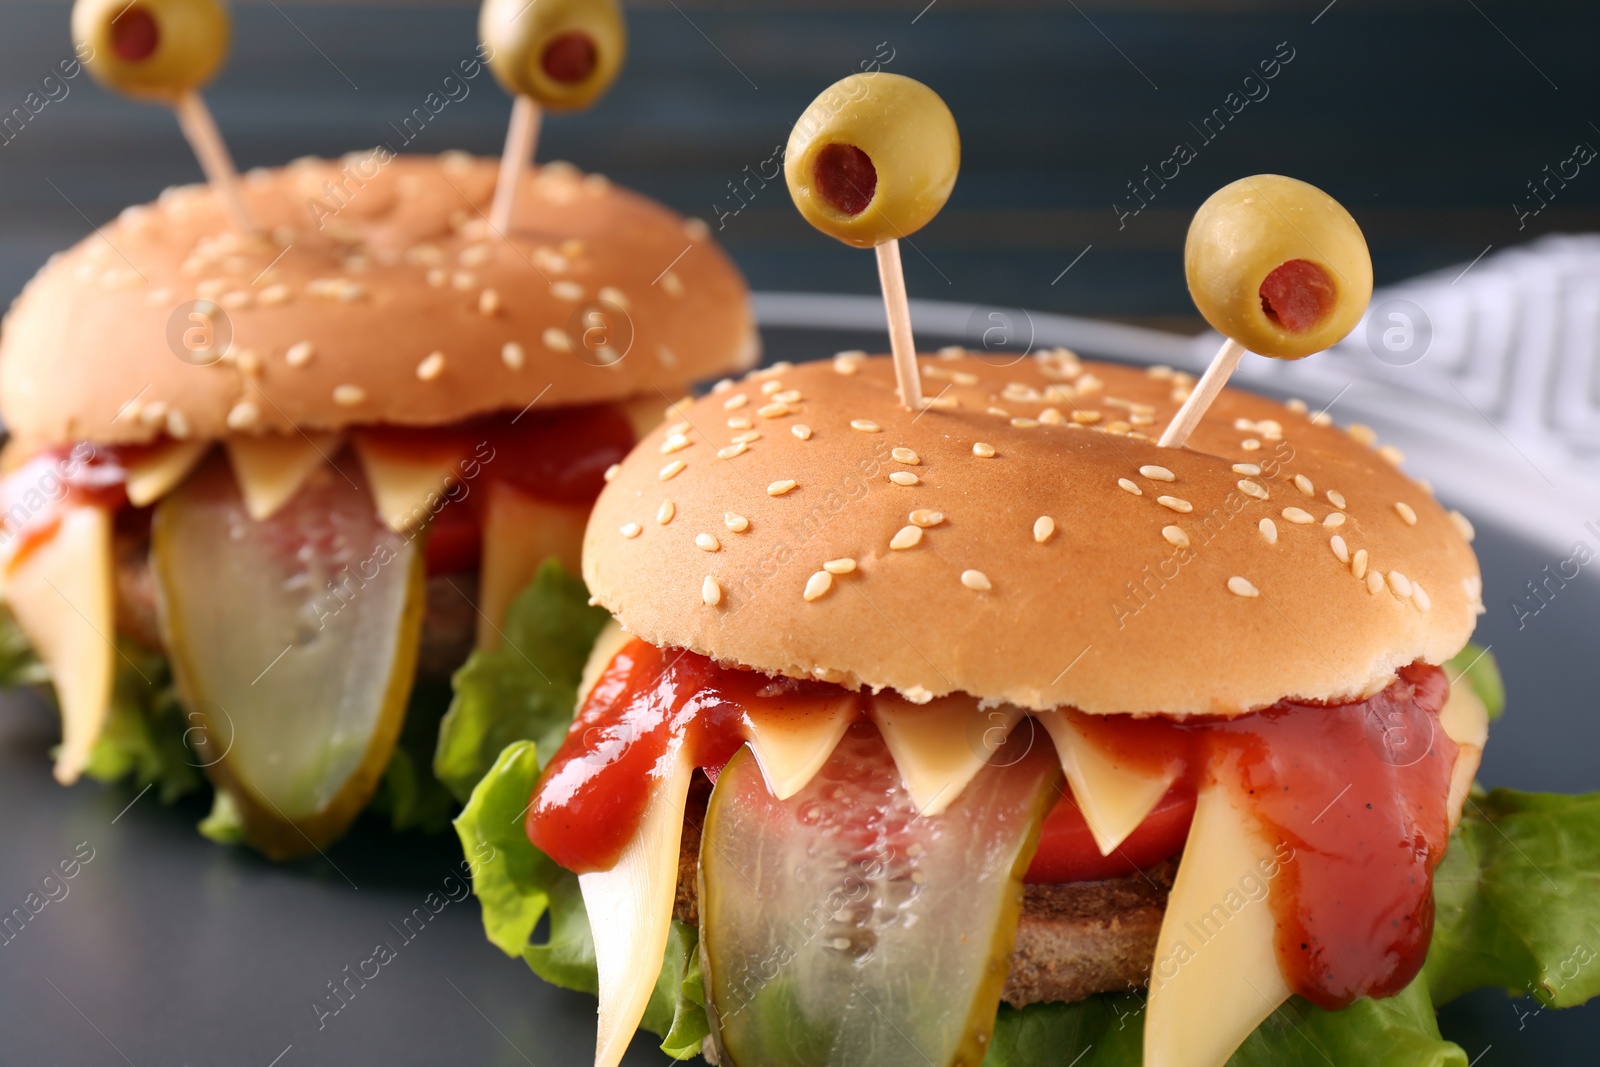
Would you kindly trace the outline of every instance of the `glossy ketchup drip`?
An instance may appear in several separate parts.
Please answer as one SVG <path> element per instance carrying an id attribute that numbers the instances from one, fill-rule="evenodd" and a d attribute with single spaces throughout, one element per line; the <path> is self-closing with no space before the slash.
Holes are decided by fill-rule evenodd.
<path id="1" fill-rule="evenodd" d="M 636 639 L 627 644 L 603 671 L 578 714 L 566 740 L 546 768 L 529 809 L 525 825 L 531 841 L 558 864 L 579 874 L 611 868 L 640 825 L 650 794 L 652 780 L 664 774 L 677 748 L 686 746 L 695 766 L 715 770 L 725 765 L 747 738 L 745 722 L 747 714 L 785 714 L 809 697 L 834 699 L 838 690 L 826 684 L 771 677 L 758 672 L 719 669 L 709 658 L 692 653 L 660 649 Z"/>
<path id="2" fill-rule="evenodd" d="M 1447 794 L 1457 748 L 1437 724 L 1448 693 L 1447 679 L 1437 667 L 1415 665 L 1403 668 L 1397 681 L 1368 700 L 1332 706 L 1287 702 L 1242 718 L 1173 721 L 1075 716 L 1084 731 L 1128 764 L 1153 771 L 1181 760 L 1184 778 L 1198 785 L 1207 775 L 1236 784 L 1249 796 L 1249 810 L 1265 837 L 1294 851 L 1270 887 L 1269 897 L 1277 922 L 1278 961 L 1293 991 L 1321 1006 L 1336 1010 L 1363 996 L 1386 996 L 1400 992 L 1420 971 L 1432 935 L 1432 876 L 1448 839 Z"/>

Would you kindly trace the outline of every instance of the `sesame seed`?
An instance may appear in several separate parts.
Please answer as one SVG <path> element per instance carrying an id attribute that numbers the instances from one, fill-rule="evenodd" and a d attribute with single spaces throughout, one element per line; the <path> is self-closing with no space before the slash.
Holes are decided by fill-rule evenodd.
<path id="1" fill-rule="evenodd" d="M 549 327 L 542 332 L 541 339 L 544 346 L 551 350 L 561 352 L 570 352 L 572 348 L 571 340 L 565 331 L 555 327 Z"/>
<path id="2" fill-rule="evenodd" d="M 996 454 L 995 448 L 990 444 L 983 442 L 975 442 L 972 447 L 973 456 L 980 458 L 993 458 Z"/>
<path id="3" fill-rule="evenodd" d="M 502 347 L 501 357 L 503 364 L 509 369 L 515 371 L 523 368 L 526 358 L 526 352 L 522 345 L 516 342 L 508 342 Z"/>
<path id="4" fill-rule="evenodd" d="M 791 427 L 791 431 L 794 436 L 803 441 L 807 441 L 811 439 L 812 435 L 812 430 L 808 425 L 802 424 L 796 424 Z"/>
<path id="5" fill-rule="evenodd" d="M 1350 554 L 1346 543 L 1342 536 L 1337 535 L 1333 535 L 1330 540 L 1330 546 L 1335 557 L 1343 564 L 1348 564 L 1350 560 Z"/>
<path id="6" fill-rule="evenodd" d="M 666 430 L 668 436 L 679 434 L 687 434 L 692 427 L 690 423 L 686 421 L 680 421 L 668 427 Z M 665 415 L 662 420 L 665 421 Z"/>
<path id="7" fill-rule="evenodd" d="M 1173 546 L 1182 548 L 1190 546 L 1190 539 L 1184 530 L 1174 525 L 1164 526 L 1161 532 L 1164 539 Z"/>
<path id="8" fill-rule="evenodd" d="M 1404 463 L 1404 455 L 1399 449 L 1392 445 L 1385 445 L 1377 450 L 1380 457 L 1384 459 L 1391 464 L 1398 467 Z"/>
<path id="9" fill-rule="evenodd" d="M 1169 469 L 1158 465 L 1145 465 L 1140 467 L 1139 471 L 1142 476 L 1153 481 L 1174 482 L 1177 478 Z"/>
<path id="10" fill-rule="evenodd" d="M 478 244 L 467 247 L 460 252 L 458 259 L 462 266 L 469 267 L 480 267 L 488 263 L 492 257 L 492 250 L 488 245 Z"/>
<path id="11" fill-rule="evenodd" d="M 831 590 L 833 582 L 833 575 L 824 569 L 811 575 L 806 584 L 802 597 L 808 602 L 812 602 L 824 596 Z"/>
<path id="12" fill-rule="evenodd" d="M 903 447 L 897 447 L 891 450 L 891 455 L 894 460 L 901 463 L 909 465 L 919 465 L 921 462 L 920 458 L 916 452 L 909 448 Z"/>
<path id="13" fill-rule="evenodd" d="M 1360 444 L 1370 447 L 1375 446 L 1377 439 L 1376 431 L 1367 425 L 1359 423 L 1353 423 L 1345 430 L 1349 436 Z"/>
<path id="14" fill-rule="evenodd" d="M 573 282 L 564 280 L 553 283 L 550 287 L 550 294 L 557 299 L 569 302 L 576 302 L 584 298 L 584 289 L 579 285 Z"/>
<path id="15" fill-rule="evenodd" d="M 1366 583 L 1369 593 L 1375 595 L 1383 590 L 1386 584 L 1383 573 L 1376 569 L 1372 569 L 1366 572 Z"/>
<path id="16" fill-rule="evenodd" d="M 842 375 L 853 375 L 857 373 L 861 363 L 866 357 L 865 352 L 853 351 L 837 353 L 833 359 L 833 367 L 836 372 Z"/>
<path id="17" fill-rule="evenodd" d="M 610 304 L 625 312 L 630 309 L 630 302 L 624 293 L 618 288 L 611 286 L 600 288 L 598 295 L 600 300 Z"/>
<path id="18" fill-rule="evenodd" d="M 1252 477 L 1259 476 L 1262 472 L 1261 467 L 1254 464 L 1241 463 L 1232 465 L 1232 470 L 1236 473 Z"/>
<path id="19" fill-rule="evenodd" d="M 748 450 L 748 445 L 742 442 L 737 442 L 728 446 L 719 449 L 716 454 L 718 458 L 726 460 L 738 457 Z"/>
<path id="20" fill-rule="evenodd" d="M 867 433 L 876 433 L 881 432 L 881 428 L 877 423 L 870 420 L 862 419 L 855 419 L 850 424 L 852 429 Z"/>
<path id="21" fill-rule="evenodd" d="M 961 572 L 960 581 L 966 588 L 977 591 L 988 591 L 992 589 L 992 584 L 986 574 L 973 568 Z"/>
<path id="22" fill-rule="evenodd" d="M 889 547 L 894 550 L 906 550 L 917 546 L 921 542 L 923 535 L 923 529 L 915 525 L 909 525 L 900 529 L 890 540 Z"/>
<path id="23" fill-rule="evenodd" d="M 723 406 L 724 410 L 729 411 L 736 410 L 743 407 L 747 404 L 749 399 L 747 395 L 741 393 L 733 396 L 724 401 Z"/>
<path id="24" fill-rule="evenodd" d="M 662 468 L 659 473 L 659 480 L 664 481 L 669 480 L 685 469 L 686 463 L 680 459 L 675 459 Z"/>
<path id="25" fill-rule="evenodd" d="M 256 424 L 259 419 L 260 413 L 258 406 L 254 402 L 247 400 L 242 400 L 233 406 L 227 417 L 227 425 L 232 429 L 238 430 L 245 429 Z"/>
<path id="26" fill-rule="evenodd" d="M 1072 414 L 1072 421 L 1077 424 L 1086 425 L 1091 425 L 1099 422 L 1102 418 L 1101 412 L 1094 410 L 1075 410 Z"/>
<path id="27" fill-rule="evenodd" d="M 1033 523 L 1033 536 L 1036 543 L 1042 544 L 1048 541 L 1055 531 L 1056 525 L 1054 519 L 1049 516 L 1041 516 Z"/>
<path id="28" fill-rule="evenodd" d="M 995 406 L 991 406 L 986 409 L 987 414 L 1002 418 L 1010 418 L 1010 412 L 1002 408 Z"/>
<path id="29" fill-rule="evenodd" d="M 477 283 L 476 275 L 469 271 L 462 270 L 454 273 L 451 279 L 451 283 L 456 290 L 466 291 L 475 287 Z"/>
<path id="30" fill-rule="evenodd" d="M 771 482 L 767 488 L 768 495 L 776 497 L 785 495 L 796 488 L 797 484 L 794 480 L 789 479 Z"/>
<path id="31" fill-rule="evenodd" d="M 1409 505 L 1403 502 L 1397 502 L 1393 505 L 1395 510 L 1406 525 L 1411 526 L 1416 525 L 1417 517 L 1413 508 Z"/>
<path id="32" fill-rule="evenodd" d="M 1343 525 L 1347 519 L 1343 512 L 1335 511 L 1329 513 L 1322 521 L 1322 525 L 1326 528 L 1337 528 Z"/>
<path id="33" fill-rule="evenodd" d="M 1278 540 L 1278 532 L 1275 522 L 1270 518 L 1263 517 L 1258 524 L 1258 528 L 1264 538 L 1268 544 L 1276 544 Z"/>
<path id="34" fill-rule="evenodd" d="M 943 523 L 945 516 L 940 512 L 924 509 L 918 509 L 910 513 L 909 519 L 914 525 L 925 528 L 935 527 Z"/>
<path id="35" fill-rule="evenodd" d="M 1237 484 L 1238 488 L 1249 496 L 1264 500 L 1269 499 L 1270 495 L 1268 491 L 1258 483 L 1247 478 L 1240 480 Z"/>
<path id="36" fill-rule="evenodd" d="M 1325 409 L 1316 413 L 1311 416 L 1310 421 L 1314 426 L 1327 426 L 1332 424 L 1332 418 Z"/>
<path id="37" fill-rule="evenodd" d="M 603 476 L 605 482 L 610 483 L 620 472 L 620 464 L 613 464 L 608 467 Z"/>
<path id="38" fill-rule="evenodd" d="M 1289 410 L 1299 414 L 1304 414 L 1308 411 L 1308 407 L 1304 400 L 1296 398 L 1290 398 L 1285 405 Z"/>
<path id="39" fill-rule="evenodd" d="M 366 398 L 365 390 L 358 386 L 351 384 L 343 384 L 336 387 L 333 391 L 333 399 L 339 406 L 355 406 L 364 402 Z"/>
<path id="40" fill-rule="evenodd" d="M 660 279 L 661 286 L 669 295 L 675 298 L 683 296 L 685 288 L 683 283 L 677 274 L 668 270 Z"/>
<path id="41" fill-rule="evenodd" d="M 1391 570 L 1387 576 L 1387 581 L 1391 591 L 1401 598 L 1406 599 L 1412 595 L 1412 584 L 1404 574 L 1396 570 Z"/>
<path id="42" fill-rule="evenodd" d="M 1431 601 L 1420 584 L 1413 582 L 1412 599 L 1419 609 L 1425 612 L 1431 608 Z"/>
<path id="43" fill-rule="evenodd" d="M 178 440 L 185 440 L 190 436 L 191 428 L 187 417 L 181 409 L 173 408 L 166 413 L 166 430 L 168 435 Z"/>
<path id="44" fill-rule="evenodd" d="M 701 593 L 703 602 L 708 606 L 713 607 L 717 606 L 721 603 L 723 596 L 722 588 L 716 579 L 708 575 L 703 581 Z"/>
<path id="45" fill-rule="evenodd" d="M 1039 417 L 1039 422 L 1050 425 L 1062 425 L 1066 423 L 1066 418 L 1057 408 L 1049 407 L 1041 411 Z"/>
<path id="46" fill-rule="evenodd" d="M 673 519 L 675 515 L 675 505 L 672 500 L 668 499 L 661 502 L 656 517 L 658 524 L 665 525 L 670 523 Z"/>
<path id="47" fill-rule="evenodd" d="M 684 433 L 675 433 L 666 438 L 660 446 L 659 450 L 661 454 L 671 454 L 691 446 L 693 442 Z"/>
<path id="48" fill-rule="evenodd" d="M 1242 441 L 1240 447 L 1246 451 L 1255 451 L 1261 449 L 1261 442 L 1253 438 L 1249 438 Z"/>
<path id="49" fill-rule="evenodd" d="M 1010 425 L 1016 428 L 1027 429 L 1035 428 L 1040 425 L 1039 421 L 1035 419 L 1023 417 L 1015 417 L 1010 419 Z"/>
<path id="50" fill-rule="evenodd" d="M 502 308 L 502 301 L 497 291 L 491 288 L 483 290 L 480 294 L 478 305 L 480 314 L 487 316 L 493 316 L 498 314 Z"/>
<path id="51" fill-rule="evenodd" d="M 419 380 L 430 381 L 437 379 L 443 372 L 445 365 L 445 358 L 442 352 L 436 351 L 428 356 L 419 363 L 416 369 L 416 375 Z"/>
<path id="52" fill-rule="evenodd" d="M 1314 486 L 1311 480 L 1303 474 L 1296 474 L 1293 479 L 1295 485 L 1306 497 L 1314 497 L 1315 493 Z"/>
<path id="53" fill-rule="evenodd" d="M 917 475 L 907 471 L 895 471 L 888 475 L 889 480 L 895 484 L 904 487 L 908 487 L 918 485 L 920 480 Z"/>
<path id="54" fill-rule="evenodd" d="M 433 268 L 428 270 L 425 276 L 427 283 L 434 288 L 443 288 L 448 284 L 449 276 L 445 270 L 438 268 Z"/>
<path id="55" fill-rule="evenodd" d="M 258 302 L 265 306 L 277 306 L 288 302 L 292 296 L 292 290 L 285 284 L 275 284 L 262 291 L 258 298 Z"/>
<path id="56" fill-rule="evenodd" d="M 773 402 L 758 408 L 757 413 L 760 417 L 768 419 L 778 418 L 791 414 L 789 406 L 780 402 Z"/>
<path id="57" fill-rule="evenodd" d="M 791 389 L 773 394 L 774 401 L 792 405 L 802 402 L 805 399 L 800 391 Z"/>
<path id="58" fill-rule="evenodd" d="M 760 439 L 762 435 L 756 431 L 749 431 L 736 435 L 732 440 L 734 444 L 747 445 L 751 444 Z"/>
<path id="59" fill-rule="evenodd" d="M 1353 578 L 1360 580 L 1366 576 L 1368 563 L 1368 551 L 1364 548 L 1355 552 L 1351 560 L 1351 570 Z"/>
<path id="60" fill-rule="evenodd" d="M 311 361 L 315 353 L 315 346 L 310 341 L 302 341 L 291 346 L 285 353 L 285 360 L 288 365 L 294 367 L 302 367 Z"/>
<path id="61" fill-rule="evenodd" d="M 622 526 L 620 529 L 621 534 L 626 538 L 631 539 L 638 537 L 642 531 L 642 527 L 637 522 L 631 522 Z"/>
<path id="62" fill-rule="evenodd" d="M 1119 478 L 1117 484 L 1124 490 L 1135 496 L 1142 496 L 1142 490 L 1138 485 L 1128 478 Z"/>
<path id="63" fill-rule="evenodd" d="M 726 420 L 726 424 L 729 429 L 742 430 L 748 430 L 752 428 L 753 424 L 749 418 L 744 416 L 735 416 Z"/>
<path id="64" fill-rule="evenodd" d="M 1185 499 L 1168 496 L 1159 496 L 1156 501 L 1161 505 L 1179 513 L 1188 513 L 1193 511 L 1193 505 Z"/>
<path id="65" fill-rule="evenodd" d="M 1448 515 L 1462 538 L 1471 543 L 1475 538 L 1475 528 L 1469 519 L 1459 510 L 1451 510 Z"/>
<path id="66" fill-rule="evenodd" d="M 1328 490 L 1325 495 L 1330 503 L 1335 507 L 1342 510 L 1347 506 L 1345 496 L 1336 490 Z"/>
<path id="67" fill-rule="evenodd" d="M 1313 516 L 1302 509 L 1294 507 L 1286 508 L 1282 511 L 1282 517 L 1292 523 L 1299 524 L 1310 524 L 1315 521 Z"/>
<path id="68" fill-rule="evenodd" d="M 726 528 L 735 533 L 744 533 L 748 531 L 750 524 L 748 519 L 743 516 L 733 513 L 726 513 L 724 519 Z"/>
<path id="69" fill-rule="evenodd" d="M 713 553 L 719 551 L 721 546 L 717 538 L 710 534 L 706 533 L 700 533 L 695 538 L 694 544 L 703 551 Z"/>
<path id="70" fill-rule="evenodd" d="M 782 382 L 774 379 L 764 382 L 760 387 L 760 391 L 765 395 L 771 396 L 777 393 L 783 389 Z"/>
<path id="71" fill-rule="evenodd" d="M 167 412 L 168 406 L 165 402 L 157 400 L 145 403 L 141 406 L 139 421 L 143 424 L 149 426 L 155 426 L 164 422 Z"/>
<path id="72" fill-rule="evenodd" d="M 823 569 L 831 574 L 838 575 L 853 573 L 857 567 L 856 561 L 851 558 L 842 558 L 828 561 L 823 564 Z"/>
<path id="73" fill-rule="evenodd" d="M 1239 597 L 1250 598 L 1259 596 L 1259 591 L 1251 582 L 1240 576 L 1233 576 L 1228 579 L 1227 586 L 1230 591 Z"/>

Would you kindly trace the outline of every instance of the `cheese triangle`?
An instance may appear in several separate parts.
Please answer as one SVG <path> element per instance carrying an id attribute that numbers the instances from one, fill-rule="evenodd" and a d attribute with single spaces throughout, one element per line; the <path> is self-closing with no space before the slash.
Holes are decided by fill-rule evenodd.
<path id="1" fill-rule="evenodd" d="M 483 546 L 480 570 L 478 648 L 493 650 L 501 645 L 501 626 L 511 601 L 526 587 L 546 558 L 556 557 L 570 573 L 579 574 L 583 537 L 589 514 L 588 506 L 560 504 L 527 494 L 497 481 L 486 487 L 483 521 Z"/>
<path id="2" fill-rule="evenodd" d="M 677 886 L 679 856 L 687 792 L 696 768 L 681 745 L 667 763 L 668 770 L 652 779 L 651 794 L 641 827 L 611 870 L 579 875 L 579 885 L 591 922 L 598 977 L 599 1002 L 596 1067 L 618 1067 L 634 1036 L 660 973 L 670 931 Z"/>
<path id="3" fill-rule="evenodd" d="M 1145 820 L 1179 776 L 1182 768 L 1176 764 L 1157 774 L 1119 762 L 1115 755 L 1078 727 L 1068 712 L 1054 710 L 1035 714 L 1053 740 L 1074 797 L 1102 855 L 1110 855 Z"/>
<path id="4" fill-rule="evenodd" d="M 464 447 L 457 453 L 410 454 L 383 445 L 357 432 L 352 437 L 352 445 L 362 465 L 379 515 L 390 529 L 400 534 L 420 529 L 430 520 L 450 483 L 460 479 L 462 464 L 468 454 Z"/>
<path id="5" fill-rule="evenodd" d="M 581 709 L 601 675 L 622 648 L 630 642 L 633 636 L 623 629 L 614 617 L 603 628 L 598 636 L 584 667 L 577 692 L 575 710 Z"/>
<path id="6" fill-rule="evenodd" d="M 886 691 L 871 698 L 871 712 L 919 814 L 934 815 L 943 812 L 1003 744 L 1024 714 L 1020 708 L 1009 704 L 983 709 L 976 698 L 960 693 L 934 699 L 924 704 L 911 703 L 895 692 Z"/>
<path id="7" fill-rule="evenodd" d="M 1439 716 L 1439 726 L 1459 748 L 1453 769 L 1447 805 L 1452 832 L 1456 828 L 1479 767 L 1488 735 L 1489 722 L 1486 707 L 1469 687 L 1459 684 L 1452 686 L 1449 697 Z"/>
<path id="8" fill-rule="evenodd" d="M 211 449 L 212 441 L 172 441 L 156 447 L 137 460 L 125 464 L 126 492 L 130 504 L 136 507 L 145 507 L 158 501 L 183 481 Z"/>
<path id="9" fill-rule="evenodd" d="M 256 521 L 264 521 L 288 503 L 314 471 L 333 458 L 339 443 L 338 435 L 293 433 L 228 438 L 225 443 L 234 474 L 243 496 L 248 514 Z"/>
<path id="10" fill-rule="evenodd" d="M 745 734 L 769 790 L 777 800 L 786 800 L 804 788 L 828 760 L 858 714 L 859 698 L 848 692 L 828 699 L 798 699 L 788 704 L 775 700 L 766 701 L 760 707 L 748 709 L 744 717 Z"/>
<path id="11" fill-rule="evenodd" d="M 104 726 L 111 699 L 114 674 L 114 591 L 112 569 L 112 515 L 106 508 L 79 505 L 64 508 L 56 531 L 11 563 L 4 593 L 15 619 L 53 680 L 61 715 L 63 738 L 54 773 L 63 785 L 77 781 Z"/>
<path id="12" fill-rule="evenodd" d="M 1267 895 L 1286 862 L 1294 862 L 1292 848 L 1267 841 L 1248 813 L 1246 801 L 1230 787 L 1213 781 L 1199 791 L 1194 819 L 1167 905 L 1152 966 L 1144 1038 L 1144 1067 L 1221 1067 L 1253 1031 L 1291 995 L 1276 956 L 1276 923 Z"/>

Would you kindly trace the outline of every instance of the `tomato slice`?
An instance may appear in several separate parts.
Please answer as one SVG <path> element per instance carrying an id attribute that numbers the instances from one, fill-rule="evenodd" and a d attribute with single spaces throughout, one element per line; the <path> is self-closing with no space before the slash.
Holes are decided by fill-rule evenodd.
<path id="1" fill-rule="evenodd" d="M 1025 876 L 1026 883 L 1050 884 L 1107 879 L 1131 874 L 1178 853 L 1182 849 L 1195 812 L 1195 791 L 1180 784 L 1172 787 L 1140 825 L 1109 857 L 1101 855 L 1082 813 L 1069 792 L 1063 794 L 1042 825 L 1039 848 Z"/>
<path id="2" fill-rule="evenodd" d="M 453 574 L 477 570 L 481 558 L 482 544 L 481 524 L 473 508 L 466 498 L 446 503 L 434 517 L 428 528 L 425 552 L 426 567 L 430 575 Z"/>

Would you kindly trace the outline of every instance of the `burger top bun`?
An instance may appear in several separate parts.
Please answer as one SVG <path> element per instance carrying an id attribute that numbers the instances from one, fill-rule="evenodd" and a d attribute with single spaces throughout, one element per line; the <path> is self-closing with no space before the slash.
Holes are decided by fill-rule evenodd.
<path id="1" fill-rule="evenodd" d="M 13 306 L 0 333 L 0 406 L 17 448 L 24 453 L 80 440 L 114 444 L 376 424 L 431 425 L 528 404 L 569 405 L 679 390 L 690 381 L 751 365 L 757 348 L 746 287 L 736 268 L 699 223 L 566 164 L 532 170 L 510 235 L 492 233 L 486 220 L 498 163 L 454 153 L 438 157 L 396 157 L 381 150 L 336 161 L 307 160 L 247 175 L 242 192 L 262 233 L 236 233 L 208 186 L 170 189 L 154 204 L 130 209 L 42 269 Z"/>
<path id="2" fill-rule="evenodd" d="M 1481 582 L 1467 524 L 1396 467 L 1397 453 L 1373 449 L 1370 436 L 1241 391 L 1224 391 L 1185 449 L 1160 449 L 1153 440 L 1187 394 L 1188 376 L 1080 361 L 1060 350 L 1004 366 L 967 353 L 922 358 L 925 389 L 936 405 L 918 416 L 900 406 L 889 360 L 855 356 L 759 371 L 686 407 L 638 445 L 602 492 L 586 534 L 583 572 L 590 589 L 630 632 L 659 646 L 687 648 L 731 665 L 926 698 L 958 691 L 1035 710 L 1068 705 L 1090 713 L 1241 714 L 1282 700 L 1341 701 L 1373 693 L 1413 660 L 1439 664 L 1464 646 L 1481 611 Z"/>

